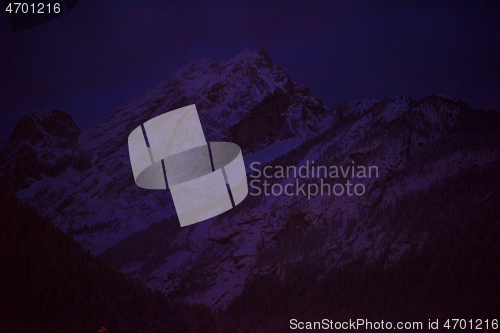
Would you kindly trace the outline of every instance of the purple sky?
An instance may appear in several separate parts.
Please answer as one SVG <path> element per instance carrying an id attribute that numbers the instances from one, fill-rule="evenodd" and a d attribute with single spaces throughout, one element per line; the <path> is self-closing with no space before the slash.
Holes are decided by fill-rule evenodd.
<path id="1" fill-rule="evenodd" d="M 190 1 L 103 1 L 81 0 L 78 6 L 60 18 L 30 30 L 14 34 L 10 30 L 6 14 L 0 14 L 0 56 L 3 62 L 0 68 L 0 146 L 4 145 L 19 118 L 32 111 L 49 108 L 60 109 L 71 114 L 79 126 L 84 129 L 167 78 L 180 67 L 197 58 L 229 59 L 245 48 L 263 47 L 275 62 L 281 65 L 293 80 L 305 84 L 331 108 L 345 101 L 370 97 L 381 98 L 394 94 L 405 94 L 414 98 L 440 93 L 464 101 L 474 108 L 500 108 L 500 1 L 346 1 L 341 4 L 331 1 L 288 1 L 286 6 L 277 4 L 272 1 L 246 2 L 235 1 L 198 4 Z"/>

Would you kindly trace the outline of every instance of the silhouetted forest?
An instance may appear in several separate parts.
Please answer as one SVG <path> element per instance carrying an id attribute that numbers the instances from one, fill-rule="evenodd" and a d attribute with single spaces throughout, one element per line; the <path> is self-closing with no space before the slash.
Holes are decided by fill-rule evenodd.
<path id="1" fill-rule="evenodd" d="M 410 247 L 394 265 L 387 265 L 386 258 L 390 247 L 386 248 L 379 261 L 368 264 L 361 258 L 344 266 L 325 269 L 325 258 L 313 257 L 298 264 L 282 265 L 283 274 L 282 279 L 273 274 L 257 277 L 246 284 L 242 295 L 232 302 L 227 311 L 229 317 L 240 320 L 243 326 L 265 332 L 289 332 L 288 324 L 291 317 L 309 321 L 319 320 L 326 318 L 338 321 L 360 318 L 376 321 L 420 321 L 453 319 L 500 319 L 500 188 L 500 165 L 495 165 L 491 169 L 483 170 L 465 169 L 454 177 L 432 184 L 428 191 L 420 191 L 403 196 L 394 206 L 374 213 L 374 225 L 380 225 L 386 233 L 397 235 L 403 230 L 411 233 Z M 306 256 L 314 242 L 307 244 L 306 227 L 300 227 L 281 235 L 267 251 L 262 251 L 260 255 L 278 257 L 293 250 Z M 418 239 L 422 237 L 426 239 L 419 250 Z M 321 239 L 321 235 L 315 235 L 314 240 Z M 330 223 L 331 227 L 335 229 L 335 223 Z"/>
<path id="2" fill-rule="evenodd" d="M 70 237 L 55 227 L 51 222 L 40 215 L 33 209 L 22 203 L 11 193 L 0 188 L 0 332 L 19 333 L 34 332 L 98 332 L 104 325 L 111 333 L 136 332 L 232 332 L 236 331 L 220 315 L 203 306 L 190 306 L 170 303 L 162 294 L 156 293 L 92 256 Z"/>

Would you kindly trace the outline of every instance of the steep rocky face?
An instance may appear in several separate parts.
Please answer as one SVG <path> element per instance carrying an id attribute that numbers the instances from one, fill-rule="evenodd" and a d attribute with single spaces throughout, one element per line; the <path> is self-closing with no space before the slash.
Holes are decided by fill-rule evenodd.
<path id="1" fill-rule="evenodd" d="M 361 258 L 367 263 L 379 261 L 388 266 L 395 264 L 407 250 L 416 251 L 426 243 L 433 231 L 432 225 L 418 232 L 413 231 L 412 219 L 426 220 L 425 215 L 413 216 L 407 220 L 395 220 L 390 209 L 399 203 L 400 198 L 417 194 L 423 198 L 430 187 L 458 174 L 462 169 L 488 173 L 500 160 L 500 112 L 473 110 L 463 102 L 457 102 L 438 96 L 430 96 L 421 100 L 414 100 L 405 96 L 391 96 L 380 100 L 368 99 L 340 105 L 335 111 L 335 118 L 329 128 L 320 134 L 304 141 L 292 151 L 280 151 L 269 166 L 303 166 L 314 161 L 316 166 L 340 166 L 345 168 L 357 165 L 377 167 L 376 176 L 364 179 L 340 178 L 339 183 L 345 183 L 345 179 L 365 185 L 366 192 L 363 196 L 307 195 L 251 195 L 236 208 L 214 219 L 185 228 L 172 228 L 173 219 L 167 219 L 131 236 L 105 251 L 100 257 L 172 297 L 192 302 L 203 302 L 214 307 L 225 307 L 243 291 L 245 282 L 266 274 L 282 278 L 288 268 L 307 260 L 320 261 L 326 270 L 345 265 Z M 266 180 L 271 184 L 295 184 L 296 178 L 272 179 L 260 177 L 260 181 Z M 318 177 L 298 180 L 306 185 L 320 182 Z M 498 194 L 485 191 L 482 196 L 489 198 Z M 336 184 L 336 180 L 322 179 L 331 185 Z M 266 130 L 254 129 L 261 134 Z M 261 164 L 261 171 L 267 161 Z"/>
<path id="2" fill-rule="evenodd" d="M 56 110 L 34 112 L 22 118 L 17 124 L 7 144 L 0 152 L 0 178 L 2 182 L 15 191 L 23 189 L 42 179 L 43 175 L 54 178 L 64 173 L 70 163 L 81 132 L 69 114 Z"/>
<path id="3" fill-rule="evenodd" d="M 280 66 L 274 63 L 264 50 L 260 48 L 254 51 L 245 50 L 229 61 L 220 61 L 198 60 L 180 69 L 168 80 L 110 116 L 82 135 L 82 144 L 78 146 L 72 165 L 77 170 L 83 171 L 99 163 L 118 150 L 125 147 L 128 134 L 136 127 L 147 120 L 171 110 L 191 104 L 196 104 L 207 140 L 216 142 L 235 138 L 235 143 L 241 142 L 242 146 L 246 148 L 246 140 L 250 139 L 256 145 L 253 149 L 273 143 L 276 139 L 299 135 L 303 139 L 318 131 L 325 122 L 325 116 L 332 111 L 322 105 L 321 100 L 313 95 L 307 88 L 293 82 Z M 262 135 L 254 131 L 244 131 L 240 140 L 238 133 L 238 124 L 245 122 L 241 127 L 261 126 L 264 119 L 276 119 L 276 115 L 281 115 L 283 121 L 274 121 L 272 125 L 277 125 L 274 131 L 286 133 L 293 129 L 289 134 L 275 135 Z M 99 153 L 94 154 L 96 147 L 100 147 Z M 304 122 L 298 120 L 305 118 Z"/>
<path id="4" fill-rule="evenodd" d="M 212 141 L 231 140 L 246 148 L 249 141 L 247 152 L 272 143 L 281 138 L 299 136 L 301 140 L 318 132 L 326 122 L 324 117 L 332 111 L 323 106 L 322 102 L 307 89 L 291 81 L 287 74 L 261 49 L 253 51 L 245 50 L 229 61 L 218 61 L 198 60 L 177 71 L 171 78 L 115 113 L 82 135 L 81 144 L 77 148 L 72 164 L 73 169 L 82 171 L 103 162 L 107 157 L 126 147 L 126 141 L 129 133 L 136 127 L 147 120 L 171 110 L 191 104 L 196 104 L 207 140 Z M 239 128 L 257 128 L 270 118 L 274 120 L 281 119 L 272 123 L 276 128 L 268 135 L 245 129 L 240 133 Z M 271 127 L 268 123 L 264 128 L 269 131 Z M 282 133 L 277 136 L 274 132 Z M 299 121 L 303 117 L 306 121 Z"/>
<path id="5" fill-rule="evenodd" d="M 268 95 L 259 103 L 250 109 L 246 117 L 229 129 L 230 136 L 230 140 L 245 148 L 245 152 L 254 152 L 262 149 L 271 144 L 277 140 L 286 140 L 294 137 L 302 131 L 311 135 L 319 134 L 321 125 L 329 113 L 329 110 L 323 106 L 321 100 L 313 96 L 310 90 L 299 84 L 290 84 L 285 86 L 286 90 L 277 89 L 272 93 Z M 309 137 L 306 134 L 303 138 Z"/>
<path id="6" fill-rule="evenodd" d="M 128 136 L 132 130 L 149 119 L 173 109 L 192 104 L 197 106 L 207 141 L 229 141 L 240 144 L 246 155 L 288 140 L 293 140 L 297 144 L 324 131 L 333 117 L 332 110 L 324 107 L 321 101 L 306 88 L 292 81 L 279 65 L 274 63 L 263 49 L 245 50 L 229 61 L 198 60 L 180 69 L 169 79 L 117 111 L 82 134 L 68 169 L 64 176 L 56 179 L 43 179 L 17 194 L 54 219 L 61 229 L 74 235 L 76 239 L 97 254 L 129 235 L 174 214 L 175 210 L 169 192 L 143 190 L 135 185 L 130 167 L 127 143 Z M 281 153 L 283 149 L 267 154 L 271 159 Z"/>

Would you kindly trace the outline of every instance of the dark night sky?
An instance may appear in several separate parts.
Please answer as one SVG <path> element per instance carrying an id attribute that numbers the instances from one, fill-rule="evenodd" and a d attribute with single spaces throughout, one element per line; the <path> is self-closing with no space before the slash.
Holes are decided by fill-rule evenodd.
<path id="1" fill-rule="evenodd" d="M 276 63 L 280 64 L 294 80 L 307 86 L 331 108 L 345 101 L 370 97 L 381 98 L 394 94 L 405 94 L 414 98 L 435 94 L 442 94 L 465 101 L 474 108 L 500 108 L 500 1 L 346 1 L 340 4 L 332 1 L 287 1 L 280 5 L 272 1 L 258 2 L 218 2 L 210 4 L 185 1 L 103 1 L 81 0 L 77 7 L 60 18 L 30 30 L 14 34 L 10 30 L 6 13 L 0 14 L 0 112 L 1 116 L 0 145 L 4 145 L 16 122 L 23 115 L 39 109 L 61 109 L 71 114 L 81 128 L 87 128 L 98 120 L 167 78 L 180 67 L 197 58 L 229 59 L 245 48 L 263 47 Z"/>

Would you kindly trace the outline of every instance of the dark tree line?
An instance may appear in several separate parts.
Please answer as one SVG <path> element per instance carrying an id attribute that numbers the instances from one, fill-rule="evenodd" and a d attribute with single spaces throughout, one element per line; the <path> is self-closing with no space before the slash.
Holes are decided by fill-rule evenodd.
<path id="1" fill-rule="evenodd" d="M 500 196 L 498 184 L 500 184 L 500 165 L 494 165 L 491 169 L 476 170 L 465 169 L 454 177 L 432 184 L 428 190 L 405 195 L 392 207 L 376 212 L 373 217 L 373 225 L 385 226 L 387 233 L 396 235 L 405 229 L 415 239 L 426 239 L 423 245 L 410 241 L 412 248 L 404 253 L 400 260 L 391 266 L 386 263 L 387 253 L 382 253 L 378 261 L 367 264 L 363 256 L 344 266 L 327 268 L 321 256 L 288 265 L 282 265 L 283 275 L 279 276 L 273 273 L 257 277 L 247 283 L 241 296 L 232 302 L 227 311 L 228 317 L 242 319 L 250 327 L 258 327 L 266 332 L 289 332 L 288 324 L 291 317 L 311 321 L 327 318 L 339 321 L 360 318 L 376 321 L 423 321 L 439 319 L 443 322 L 449 318 L 478 319 L 500 319 Z M 303 226 L 282 235 L 269 250 L 260 252 L 268 263 L 270 256 L 278 257 L 289 255 L 291 250 L 306 256 L 312 250 L 311 229 Z M 327 235 L 315 235 L 318 247 Z"/>
<path id="2" fill-rule="evenodd" d="M 51 332 L 98 332 L 104 325 L 111 333 L 136 332 L 236 332 L 236 328 L 220 315 L 203 306 L 189 306 L 170 302 L 161 294 L 151 290 L 114 269 L 110 265 L 95 258 L 79 244 L 30 207 L 22 203 L 11 193 L 0 188 L 0 332 Z"/>

